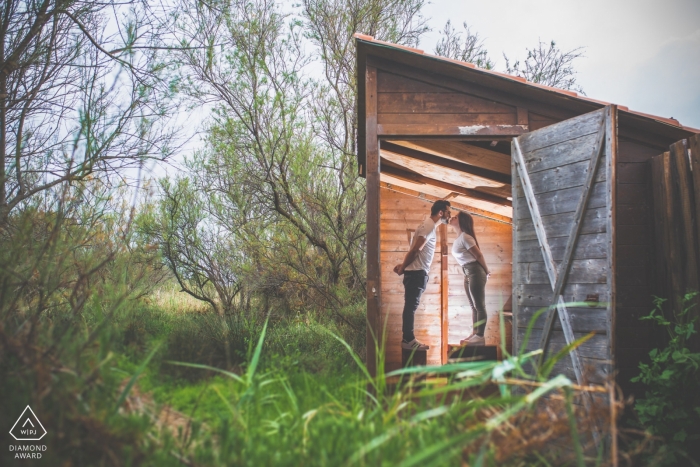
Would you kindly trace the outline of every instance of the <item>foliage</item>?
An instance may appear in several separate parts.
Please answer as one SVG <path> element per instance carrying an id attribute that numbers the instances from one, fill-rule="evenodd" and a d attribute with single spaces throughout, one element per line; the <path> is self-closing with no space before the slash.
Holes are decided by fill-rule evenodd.
<path id="1" fill-rule="evenodd" d="M 166 67 L 159 52 L 162 23 L 148 3 L 110 1 L 97 3 L 88 1 L 64 0 L 28 1 L 8 0 L 0 3 L 0 182 L 0 228 L 13 210 L 53 187 L 86 179 L 97 172 L 104 180 L 117 174 L 124 178 L 126 169 L 139 169 L 148 159 L 163 160 L 172 154 L 173 128 L 166 125 L 172 94 L 163 74 Z"/>
<path id="2" fill-rule="evenodd" d="M 575 91 L 585 95 L 582 88 L 576 82 L 575 71 L 573 67 L 573 61 L 584 56 L 582 47 L 562 52 L 553 40 L 549 43 L 549 47 L 544 43 L 540 41 L 536 47 L 527 50 L 527 57 L 523 63 L 518 60 L 512 63 L 504 53 L 504 58 L 506 62 L 506 72 L 527 79 L 528 81 L 562 89 Z"/>
<path id="3" fill-rule="evenodd" d="M 690 339 L 696 339 L 698 316 L 692 308 L 696 303 L 697 291 L 683 296 L 681 309 L 668 319 L 661 312 L 664 299 L 656 298 L 655 307 L 649 315 L 640 319 L 651 320 L 667 332 L 668 340 L 665 347 L 652 350 L 649 354 L 650 363 L 641 362 L 639 366 L 640 374 L 631 381 L 644 384 L 645 396 L 636 401 L 634 408 L 641 424 L 654 434 L 664 437 L 667 444 L 665 448 L 669 453 L 667 460 L 668 465 L 675 465 L 682 458 L 688 455 L 692 458 L 699 453 L 697 446 L 700 439 L 700 394 L 697 390 L 700 386 L 700 353 L 692 352 L 689 347 Z"/>
<path id="4" fill-rule="evenodd" d="M 462 33 L 456 30 L 449 19 L 441 32 L 441 37 L 435 47 L 434 53 L 437 55 L 465 62 L 473 63 L 479 67 L 487 69 L 494 69 L 494 64 L 488 56 L 488 52 L 483 45 L 483 41 L 475 31 L 474 33 L 465 21 L 463 24 L 465 38 L 462 38 Z"/>

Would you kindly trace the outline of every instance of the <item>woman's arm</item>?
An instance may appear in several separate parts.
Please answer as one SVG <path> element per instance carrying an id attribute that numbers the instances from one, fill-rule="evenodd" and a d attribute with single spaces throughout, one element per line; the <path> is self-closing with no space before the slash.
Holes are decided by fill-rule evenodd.
<path id="1" fill-rule="evenodd" d="M 473 255 L 476 260 L 484 269 L 487 274 L 487 275 L 491 273 L 490 272 L 487 265 L 486 264 L 485 259 L 478 246 L 474 246 L 468 249 L 468 252 Z"/>

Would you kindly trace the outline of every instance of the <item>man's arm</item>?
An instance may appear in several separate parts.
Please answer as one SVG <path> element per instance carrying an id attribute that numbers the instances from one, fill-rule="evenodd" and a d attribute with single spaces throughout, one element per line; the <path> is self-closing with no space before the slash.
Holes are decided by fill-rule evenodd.
<path id="1" fill-rule="evenodd" d="M 417 236 L 405 256 L 403 263 L 395 266 L 394 271 L 399 275 L 403 275 L 405 267 L 411 264 L 416 257 L 418 253 L 424 246 L 426 244 L 427 238 L 422 236 Z"/>

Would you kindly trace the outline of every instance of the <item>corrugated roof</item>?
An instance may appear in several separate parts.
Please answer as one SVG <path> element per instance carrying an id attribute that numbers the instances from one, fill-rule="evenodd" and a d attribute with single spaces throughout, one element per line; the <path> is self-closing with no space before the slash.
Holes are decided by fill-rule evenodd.
<path id="1" fill-rule="evenodd" d="M 598 100 L 583 96 L 574 91 L 566 90 L 531 82 L 522 77 L 516 76 L 501 72 L 481 68 L 474 64 L 435 55 L 425 53 L 423 50 L 383 41 L 375 39 L 371 36 L 355 32 L 354 37 L 359 40 L 370 43 L 401 50 L 444 62 L 448 62 L 458 65 L 483 73 L 494 75 L 534 87 L 575 98 L 580 100 L 602 105 L 609 105 L 614 103 Z M 629 110 L 627 106 L 617 105 L 618 109 L 631 114 L 651 119 L 671 125 L 687 131 L 700 133 L 700 129 L 693 128 L 681 125 L 677 119 L 662 117 L 641 112 Z"/>

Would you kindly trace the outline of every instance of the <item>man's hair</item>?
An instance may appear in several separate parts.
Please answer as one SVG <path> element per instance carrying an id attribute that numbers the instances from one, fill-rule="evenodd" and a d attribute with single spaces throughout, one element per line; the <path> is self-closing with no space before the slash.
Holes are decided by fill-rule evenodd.
<path id="1" fill-rule="evenodd" d="M 444 211 L 446 208 L 451 206 L 450 202 L 446 200 L 439 200 L 434 202 L 431 209 L 431 216 L 437 215 L 436 214 L 440 211 Z"/>

